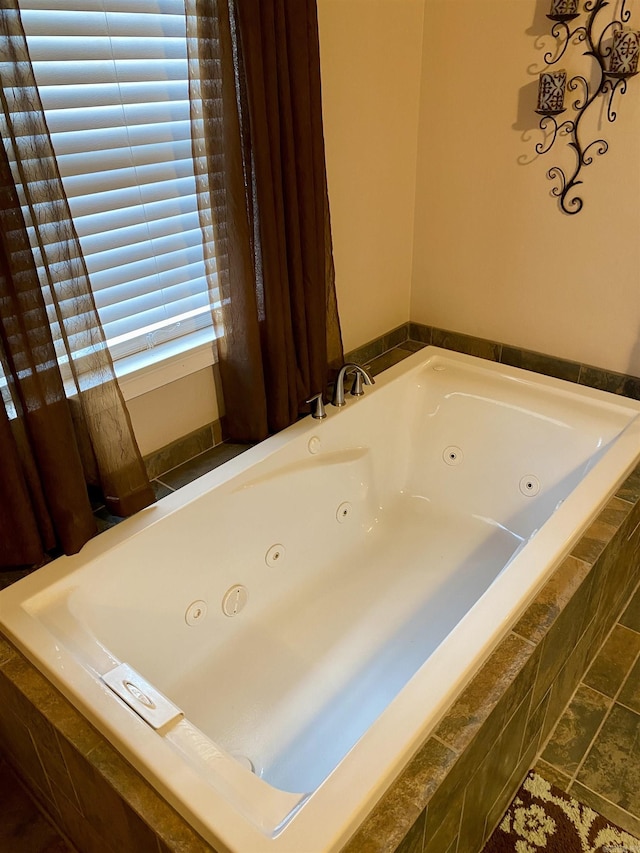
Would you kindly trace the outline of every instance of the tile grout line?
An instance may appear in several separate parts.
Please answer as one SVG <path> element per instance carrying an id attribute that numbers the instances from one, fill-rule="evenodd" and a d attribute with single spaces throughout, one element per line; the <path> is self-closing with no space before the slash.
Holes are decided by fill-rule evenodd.
<path id="1" fill-rule="evenodd" d="M 639 650 L 626 672 L 619 687 L 613 697 L 608 696 L 595 688 L 591 687 L 582 680 L 574 692 L 572 699 L 581 685 L 611 701 L 611 703 L 595 733 L 584 753 L 574 773 L 570 774 L 563 769 L 550 762 L 547 762 L 552 768 L 568 778 L 566 786 L 566 793 L 578 799 L 577 792 L 571 790 L 576 783 L 603 801 L 636 821 L 640 820 L 640 815 L 636 815 L 613 801 L 606 796 L 580 781 L 578 776 L 614 707 L 617 704 L 634 713 L 638 712 L 617 701 L 626 683 L 631 672 L 640 658 L 640 650 Z M 593 659 L 593 663 L 616 627 L 616 625 L 636 633 L 640 633 L 634 629 L 622 624 L 619 620 L 624 614 L 629 604 L 640 591 L 640 581 L 631 594 L 619 618 L 614 624 L 603 641 Z M 540 759 L 544 760 L 541 752 Z M 567 707 L 572 703 L 570 699 Z"/>
<path id="2" fill-rule="evenodd" d="M 633 660 L 613 697 L 606 697 L 611 699 L 611 705 L 605 714 L 595 733 L 577 766 L 575 773 L 570 776 L 569 788 L 575 783 L 584 784 L 577 779 L 579 773 L 583 767 L 589 754 L 609 717 L 626 682 L 629 675 L 640 658 L 640 649 Z M 616 622 L 607 636 L 604 641 L 598 652 L 600 652 L 609 638 L 615 628 L 620 623 Z M 581 681 L 579 684 L 589 688 L 589 685 Z M 635 817 L 640 819 L 640 815 Z M 599 793 L 598 796 L 603 796 Z"/>
<path id="3" fill-rule="evenodd" d="M 455 845 L 455 851 L 457 852 L 460 845 L 462 826 L 464 811 L 464 807 L 466 799 L 466 789 L 462 799 L 460 810 L 460 815 L 458 821 L 456 832 Z M 426 838 L 426 825 L 425 827 L 425 840 Z"/>
<path id="4" fill-rule="evenodd" d="M 588 791 L 594 794 L 599 799 L 612 806 L 616 809 L 632 818 L 636 821 L 640 821 L 640 816 L 636 815 L 632 812 L 616 803 L 601 793 L 578 781 L 579 785 Z M 566 792 L 575 799 L 581 802 L 575 792 Z M 617 821 L 609 819 L 606 815 L 602 815 L 608 821 L 617 825 Z M 621 827 L 622 830 L 630 835 L 634 835 L 629 831 Z M 587 806 L 597 813 L 598 810 L 591 806 Z"/>
<path id="5" fill-rule="evenodd" d="M 174 487 L 171 486 L 163 481 L 160 477 L 156 477 L 152 482 L 156 482 L 163 486 L 164 487 L 170 490 L 172 493 L 177 491 L 178 489 Z"/>
<path id="6" fill-rule="evenodd" d="M 539 756 L 541 760 L 544 750 L 551 740 L 560 719 L 573 700 L 580 686 L 586 687 L 604 697 L 611 700 L 611 707 L 608 709 L 583 755 L 574 774 L 569 773 L 551 762 L 546 762 L 552 767 L 565 776 L 569 778 L 568 789 L 574 782 L 578 782 L 577 776 L 583 765 L 615 703 L 616 699 L 622 690 L 629 675 L 640 655 L 639 651 L 630 666 L 613 698 L 586 684 L 582 678 L 575 690 L 539 752 Z M 627 608 L 636 595 L 640 593 L 640 580 L 629 597 L 618 619 L 604 638 L 592 659 L 588 669 L 584 674 L 584 678 L 607 642 L 617 625 L 627 629 L 627 626 L 621 624 L 619 620 L 625 613 Z"/>
<path id="7" fill-rule="evenodd" d="M 226 442 L 221 442 L 220 444 L 209 447 L 192 456 L 180 463 L 164 471 L 153 479 L 163 482 L 163 485 L 170 487 L 159 478 L 163 477 L 166 474 L 170 473 L 183 466 L 189 464 L 198 459 L 206 453 L 208 453 L 224 444 Z"/>
<path id="8" fill-rule="evenodd" d="M 621 701 L 619 701 L 614 704 L 616 704 L 628 711 L 629 711 L 640 718 L 640 713 L 637 709 L 630 706 Z M 640 814 L 638 817 L 639 817 L 640 820 Z"/>

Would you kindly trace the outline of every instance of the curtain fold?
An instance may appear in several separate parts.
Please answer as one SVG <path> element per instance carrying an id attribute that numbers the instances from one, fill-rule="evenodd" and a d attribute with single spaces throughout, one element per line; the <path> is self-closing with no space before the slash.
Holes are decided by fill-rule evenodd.
<path id="1" fill-rule="evenodd" d="M 219 318 L 225 334 L 218 339 L 227 433 L 237 440 L 258 440 L 285 427 L 307 410 L 306 398 L 326 390 L 332 370 L 340 366 L 343 358 L 335 289 L 323 136 L 316 0 L 300 0 L 294 4 L 283 0 L 187 0 L 187 25 L 190 66 L 194 157 L 205 243 L 211 279 L 217 283 L 222 297 Z"/>
<path id="2" fill-rule="evenodd" d="M 16 0 L 0 0 L 0 133 L 3 144 L 0 148 L 0 359 L 5 382 L 2 387 L 4 407 L 0 413 L 0 563 L 4 565 L 37 564 L 54 547 L 73 554 L 96 532 L 85 480 L 96 479 L 108 507 L 113 514 L 126 516 L 155 501 L 133 433 L 101 328 L 80 247 L 66 199 L 37 90 Z M 74 388 L 73 401 L 68 400 L 58 364 L 60 359 L 68 365 L 67 383 Z"/>
<path id="3" fill-rule="evenodd" d="M 84 481 L 81 460 L 75 443 L 73 426 L 28 237 L 4 148 L 0 146 L 0 361 L 7 384 L 3 394 L 5 405 L 0 408 L 0 450 L 2 458 L 2 473 L 0 480 L 0 565 L 7 566 L 38 564 L 43 561 L 45 553 L 59 545 L 68 553 L 74 553 L 97 531 Z M 7 404 L 13 417 L 8 419 Z"/>

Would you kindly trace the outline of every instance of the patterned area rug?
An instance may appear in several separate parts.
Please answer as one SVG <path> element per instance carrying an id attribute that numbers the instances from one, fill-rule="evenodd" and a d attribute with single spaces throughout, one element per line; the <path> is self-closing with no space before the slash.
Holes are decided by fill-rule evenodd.
<path id="1" fill-rule="evenodd" d="M 640 841 L 609 822 L 599 814 L 568 796 L 532 771 L 527 777 L 501 822 L 485 846 L 483 853 L 564 853 L 640 853 Z"/>

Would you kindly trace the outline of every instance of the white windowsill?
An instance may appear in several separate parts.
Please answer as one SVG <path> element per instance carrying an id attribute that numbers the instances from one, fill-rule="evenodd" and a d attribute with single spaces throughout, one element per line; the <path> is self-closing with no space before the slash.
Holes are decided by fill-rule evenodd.
<path id="1" fill-rule="evenodd" d="M 212 328 L 207 328 L 188 336 L 189 348 L 185 350 L 185 339 L 179 339 L 125 358 L 115 362 L 115 369 L 119 384 L 125 399 L 130 400 L 212 365 L 217 361 Z M 162 360 L 158 360 L 158 355 L 162 355 Z"/>
<path id="2" fill-rule="evenodd" d="M 215 364 L 217 360 L 212 328 L 207 328 L 188 336 L 189 348 L 185 349 L 186 337 L 122 359 L 114 363 L 117 379 L 125 400 L 130 400 Z M 68 397 L 75 397 L 75 387 L 70 379 L 63 378 L 66 391 Z M 5 401 L 8 417 L 12 419 L 16 416 L 12 405 Z M 6 388 L 6 379 L 0 376 L 0 388 Z"/>

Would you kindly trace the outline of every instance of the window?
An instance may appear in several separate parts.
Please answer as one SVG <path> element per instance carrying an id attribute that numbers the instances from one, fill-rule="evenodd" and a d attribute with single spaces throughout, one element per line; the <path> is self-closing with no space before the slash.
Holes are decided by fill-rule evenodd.
<path id="1" fill-rule="evenodd" d="M 169 353 L 182 352 L 213 337 L 210 298 L 206 280 L 192 160 L 184 6 L 180 0 L 19 0 L 33 66 L 61 174 L 87 266 L 96 303 L 111 352 L 120 374 L 132 364 L 155 362 Z"/>

